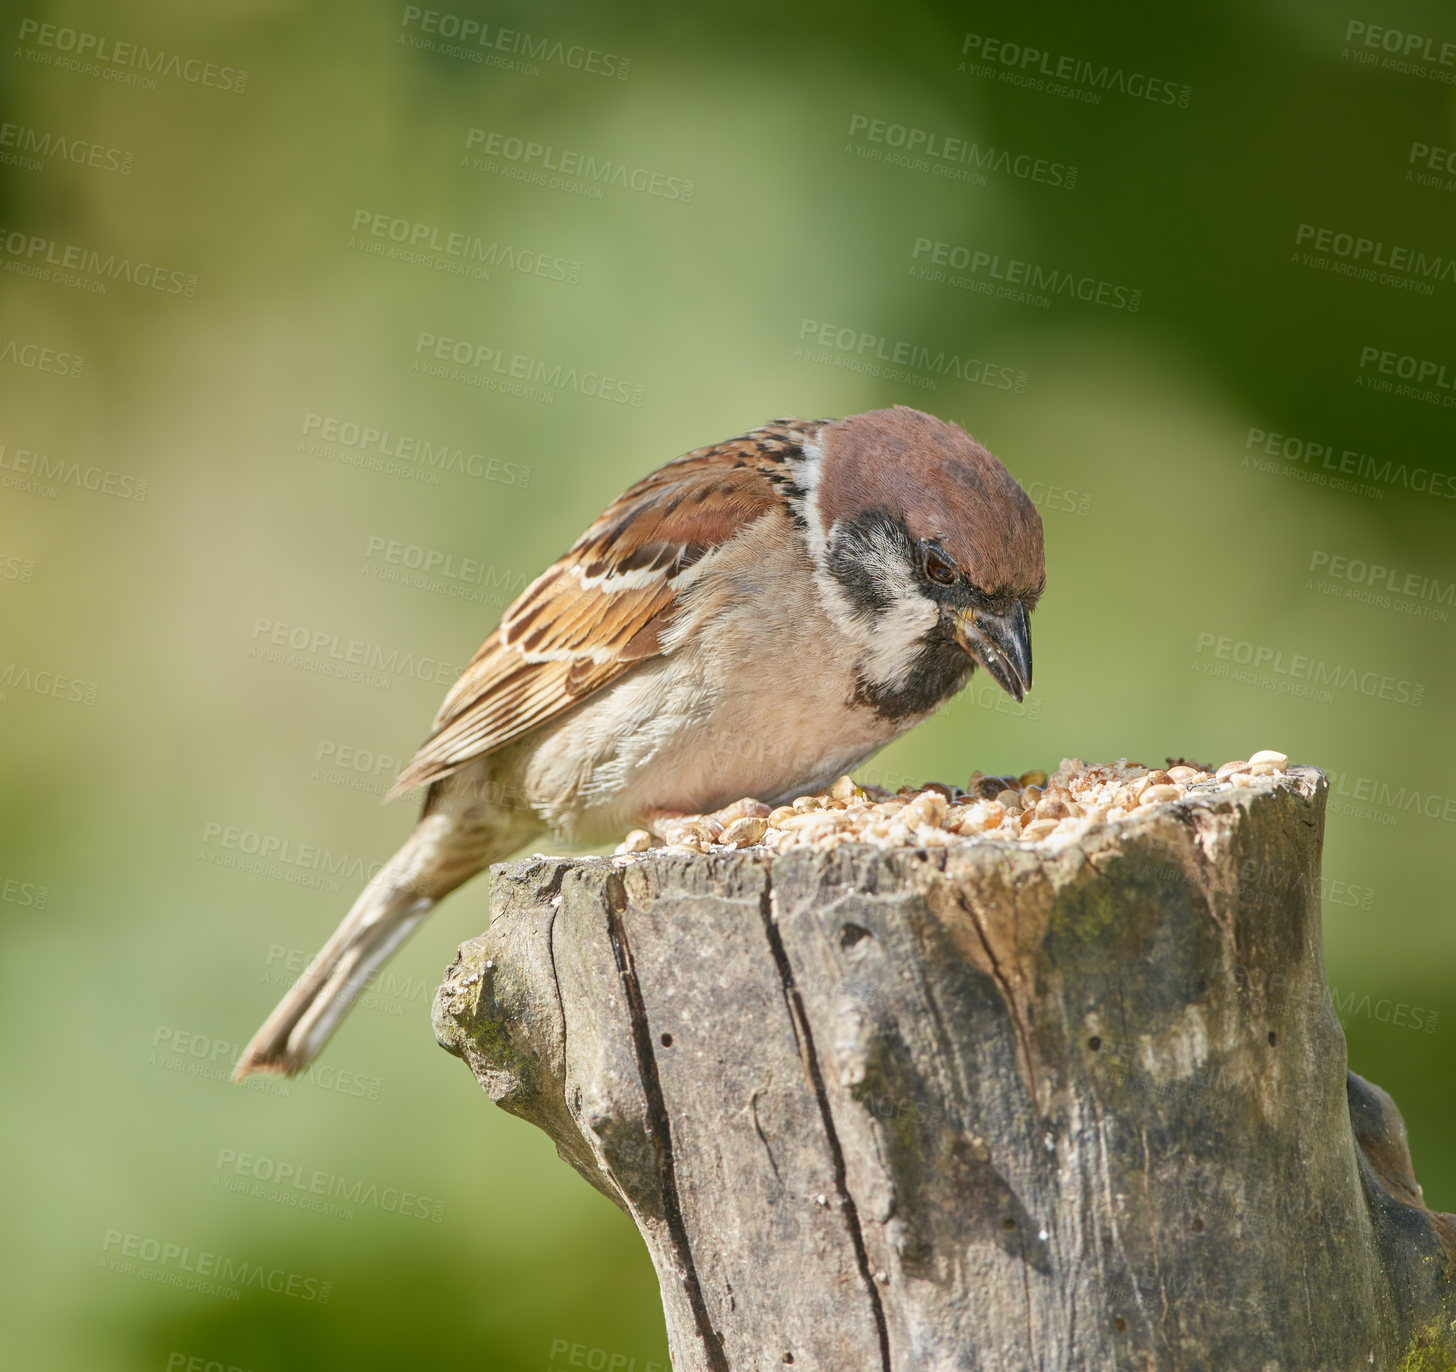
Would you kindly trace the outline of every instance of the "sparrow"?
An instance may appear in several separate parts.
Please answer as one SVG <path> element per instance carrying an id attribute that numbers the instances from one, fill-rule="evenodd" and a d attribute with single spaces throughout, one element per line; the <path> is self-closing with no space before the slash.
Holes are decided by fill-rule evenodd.
<path id="1" fill-rule="evenodd" d="M 427 787 L 420 821 L 245 1049 L 233 1075 L 299 1072 L 314 1059 L 368 980 L 446 894 L 548 830 L 572 844 L 595 844 L 672 815 L 713 811 L 746 796 L 776 805 L 829 785 L 948 702 L 979 667 L 1019 702 L 1033 682 L 1029 618 L 1045 587 L 1043 531 L 1036 507 L 1002 464 L 961 427 L 898 405 L 833 421 L 784 419 L 672 460 L 625 492 L 509 608 L 446 696 L 430 736 L 403 770 L 389 795 Z"/>

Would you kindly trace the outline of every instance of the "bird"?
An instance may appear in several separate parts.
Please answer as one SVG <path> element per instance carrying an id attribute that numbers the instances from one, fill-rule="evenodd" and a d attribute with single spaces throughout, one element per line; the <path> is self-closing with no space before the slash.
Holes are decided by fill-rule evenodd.
<path id="1" fill-rule="evenodd" d="M 447 894 L 548 831 L 571 844 L 602 844 L 633 826 L 713 810 L 748 796 L 775 805 L 828 786 L 948 702 L 979 667 L 1019 702 L 1033 683 L 1030 617 L 1045 589 L 1044 533 L 1036 506 L 1000 461 L 957 424 L 899 405 L 834 420 L 783 419 L 675 458 L 628 489 L 513 602 L 444 698 L 431 734 L 398 776 L 391 797 L 425 786 L 422 814 L 411 836 L 369 882 L 335 932 L 241 1053 L 234 1079 L 258 1072 L 298 1073 L 313 1061 L 371 977 Z"/>

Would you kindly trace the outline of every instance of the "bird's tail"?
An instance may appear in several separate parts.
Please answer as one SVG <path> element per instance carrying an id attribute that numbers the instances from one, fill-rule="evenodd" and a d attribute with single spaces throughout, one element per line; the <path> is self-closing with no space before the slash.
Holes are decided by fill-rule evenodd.
<path id="1" fill-rule="evenodd" d="M 436 901 L 412 888 L 394 886 L 381 871 L 363 891 L 341 924 L 249 1042 L 233 1072 L 233 1079 L 238 1082 L 255 1072 L 274 1072 L 292 1075 L 306 1068 L 319 1053 L 363 987 L 432 909 Z"/>
<path id="2" fill-rule="evenodd" d="M 540 821 L 528 813 L 509 810 L 478 798 L 479 777 L 464 777 L 435 783 L 414 833 L 366 887 L 338 928 L 247 1045 L 234 1069 L 233 1080 L 240 1081 L 256 1071 L 295 1074 L 313 1062 L 367 982 L 440 900 L 468 879 L 516 849 L 541 829 Z"/>

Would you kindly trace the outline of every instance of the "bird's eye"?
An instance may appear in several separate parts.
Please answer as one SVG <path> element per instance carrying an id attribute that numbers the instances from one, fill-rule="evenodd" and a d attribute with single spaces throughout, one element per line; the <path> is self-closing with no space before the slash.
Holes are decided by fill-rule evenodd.
<path id="1" fill-rule="evenodd" d="M 932 581 L 942 585 L 953 585 L 959 576 L 954 562 L 937 546 L 931 544 L 925 546 L 924 555 L 926 572 Z"/>

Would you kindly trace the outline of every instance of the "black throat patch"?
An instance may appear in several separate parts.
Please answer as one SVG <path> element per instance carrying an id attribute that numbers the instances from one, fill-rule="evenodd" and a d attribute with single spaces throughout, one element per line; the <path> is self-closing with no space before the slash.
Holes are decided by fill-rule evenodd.
<path id="1" fill-rule="evenodd" d="M 872 683 L 861 677 L 856 687 L 855 702 L 872 708 L 882 718 L 895 720 L 932 711 L 961 690 L 973 671 L 975 664 L 945 625 L 939 624 L 927 633 L 904 681 L 898 687 Z"/>

